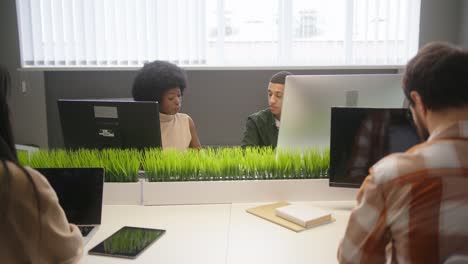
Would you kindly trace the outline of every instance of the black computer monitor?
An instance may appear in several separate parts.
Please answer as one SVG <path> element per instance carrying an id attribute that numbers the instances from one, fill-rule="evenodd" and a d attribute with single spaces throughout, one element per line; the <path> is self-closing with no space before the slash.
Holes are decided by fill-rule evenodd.
<path id="1" fill-rule="evenodd" d="M 330 186 L 341 187 L 352 187 L 359 188 L 364 179 L 368 174 L 369 168 L 382 158 L 391 153 L 406 151 L 411 147 L 421 142 L 414 125 L 408 117 L 408 109 L 346 108 L 348 107 L 332 107 L 331 112 L 330 160 L 329 180 Z"/>
<path id="2" fill-rule="evenodd" d="M 144 102 L 120 99 L 116 100 L 97 99 L 93 100 L 87 99 L 78 100 L 66 99 L 59 99 L 58 105 L 65 147 L 70 149 L 87 148 L 99 149 L 108 148 L 134 148 L 139 149 L 161 147 L 161 137 L 159 115 L 159 108 L 157 102 Z"/>

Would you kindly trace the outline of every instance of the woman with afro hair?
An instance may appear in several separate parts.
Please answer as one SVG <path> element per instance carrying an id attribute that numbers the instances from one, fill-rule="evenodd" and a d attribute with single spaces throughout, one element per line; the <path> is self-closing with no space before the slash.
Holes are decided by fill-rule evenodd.
<path id="1" fill-rule="evenodd" d="M 134 80 L 132 90 L 132 94 L 135 101 L 156 101 L 159 103 L 162 149 L 171 149 L 185 150 L 188 148 L 202 148 L 196 131 L 194 122 L 188 114 L 180 113 L 183 93 L 186 87 L 187 80 L 186 75 L 184 70 L 174 64 L 164 61 L 155 61 L 145 64 L 139 71 Z"/>

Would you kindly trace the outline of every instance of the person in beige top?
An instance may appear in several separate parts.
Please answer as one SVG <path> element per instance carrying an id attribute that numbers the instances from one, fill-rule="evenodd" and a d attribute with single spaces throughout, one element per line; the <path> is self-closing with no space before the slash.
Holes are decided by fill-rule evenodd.
<path id="1" fill-rule="evenodd" d="M 40 173 L 30 168 L 23 168 L 18 162 L 12 134 L 7 101 L 7 91 L 9 87 L 9 77 L 8 72 L 0 66 L 0 263 L 77 263 L 83 253 L 83 239 L 77 227 L 68 223 L 64 211 L 60 206 L 56 194 L 47 181 Z"/>
<path id="2" fill-rule="evenodd" d="M 134 80 L 132 94 L 135 101 L 155 101 L 159 102 L 160 122 L 162 145 L 163 149 L 171 149 L 185 150 L 189 148 L 202 148 L 197 133 L 194 122 L 188 114 L 178 113 L 181 109 L 183 93 L 186 87 L 186 76 L 184 70 L 174 64 L 164 61 L 155 61 L 146 64 L 138 73 Z"/>

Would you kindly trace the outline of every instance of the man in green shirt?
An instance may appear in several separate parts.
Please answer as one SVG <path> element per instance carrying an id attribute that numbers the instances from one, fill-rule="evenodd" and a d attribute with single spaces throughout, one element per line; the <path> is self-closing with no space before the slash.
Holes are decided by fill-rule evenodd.
<path id="1" fill-rule="evenodd" d="M 286 77 L 292 73 L 286 71 L 282 71 L 273 75 L 270 80 L 268 87 L 268 98 L 269 108 L 260 111 L 249 116 L 247 120 L 242 141 L 240 145 L 244 147 L 251 146 L 267 146 L 276 147 L 280 122 L 285 81 Z"/>

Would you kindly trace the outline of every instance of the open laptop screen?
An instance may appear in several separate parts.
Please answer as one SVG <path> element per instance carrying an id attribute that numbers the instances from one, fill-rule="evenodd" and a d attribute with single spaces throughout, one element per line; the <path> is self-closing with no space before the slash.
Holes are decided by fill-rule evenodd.
<path id="1" fill-rule="evenodd" d="M 95 225 L 101 223 L 102 200 L 103 192 L 104 168 L 37 168 L 36 170 L 45 176 L 58 196 L 59 202 L 64 211 L 69 222 L 78 225 Z"/>
<path id="2" fill-rule="evenodd" d="M 407 117 L 407 109 L 350 108 L 342 107 L 333 107 L 331 111 L 330 161 L 330 170 L 329 174 L 330 182 L 330 186 L 343 187 L 354 187 L 359 188 L 361 184 L 369 172 L 369 168 L 382 158 L 389 154 L 399 152 L 404 152 L 413 146 L 420 143 L 415 127 Z"/>

